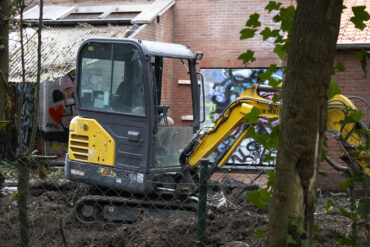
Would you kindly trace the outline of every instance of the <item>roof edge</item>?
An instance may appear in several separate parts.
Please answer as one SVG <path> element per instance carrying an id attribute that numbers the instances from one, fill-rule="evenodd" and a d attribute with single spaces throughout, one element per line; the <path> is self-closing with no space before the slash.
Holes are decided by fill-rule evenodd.
<path id="1" fill-rule="evenodd" d="M 161 15 L 165 12 L 175 4 L 175 0 L 157 0 L 151 4 L 150 7 L 145 10 L 135 17 L 131 22 L 133 24 L 148 24 L 152 22 L 157 16 Z"/>
<path id="2" fill-rule="evenodd" d="M 336 48 L 340 50 L 347 49 L 370 49 L 370 43 L 340 43 L 336 45 Z"/>

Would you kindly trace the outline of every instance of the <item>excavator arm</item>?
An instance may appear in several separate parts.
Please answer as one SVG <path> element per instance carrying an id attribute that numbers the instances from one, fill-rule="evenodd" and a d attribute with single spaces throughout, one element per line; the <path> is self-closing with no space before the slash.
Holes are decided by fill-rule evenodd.
<path id="1" fill-rule="evenodd" d="M 273 117 L 279 117 L 280 109 L 280 103 L 274 103 L 269 98 L 261 96 L 261 92 L 276 92 L 277 89 L 265 86 L 253 85 L 245 90 L 238 99 L 230 104 L 224 111 L 216 121 L 213 127 L 207 130 L 202 130 L 198 132 L 191 142 L 183 151 L 180 157 L 180 164 L 187 167 L 194 169 L 198 167 L 201 159 L 206 158 L 216 150 L 220 144 L 224 142 L 233 133 L 239 128 L 238 132 L 232 143 L 223 152 L 215 161 L 210 176 L 215 168 L 222 167 L 226 163 L 245 137 L 249 128 L 254 128 L 254 125 L 249 125 L 246 115 L 251 112 L 253 107 L 259 108 L 261 112 L 260 117 L 272 118 Z M 348 152 L 364 144 L 367 137 L 360 136 L 355 129 L 366 127 L 362 123 L 350 123 L 344 124 L 340 120 L 344 120 L 350 110 L 356 110 L 355 105 L 346 97 L 342 95 L 336 95 L 333 99 L 328 102 L 328 131 L 338 133 L 338 137 L 344 147 L 344 150 Z M 356 163 L 361 167 L 364 172 L 370 176 L 370 169 L 368 165 L 369 158 L 368 152 L 367 155 L 363 155 L 359 158 L 351 161 Z"/>
<path id="2" fill-rule="evenodd" d="M 275 117 L 279 117 L 280 109 L 280 104 L 272 102 L 269 98 L 261 96 L 261 92 L 267 93 L 276 92 L 277 89 L 265 86 L 252 85 L 241 94 L 239 98 L 230 104 L 224 111 L 216 121 L 213 127 L 207 130 L 202 130 L 198 132 L 189 145 L 185 148 L 180 156 L 180 163 L 184 166 L 188 166 L 194 169 L 198 167 L 201 159 L 206 158 L 216 150 L 218 146 L 226 140 L 233 133 L 239 128 L 240 128 L 232 143 L 217 159 L 214 163 L 214 168 L 223 166 L 229 159 L 233 153 L 243 140 L 249 128 L 254 128 L 254 125 L 249 125 L 246 115 L 251 112 L 253 107 L 259 108 L 261 112 L 260 117 L 265 117 L 270 118 Z"/>

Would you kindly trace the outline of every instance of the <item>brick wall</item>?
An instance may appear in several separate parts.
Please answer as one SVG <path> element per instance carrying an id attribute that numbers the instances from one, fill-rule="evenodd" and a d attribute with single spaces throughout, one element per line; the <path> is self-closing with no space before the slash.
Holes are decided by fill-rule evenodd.
<path id="1" fill-rule="evenodd" d="M 262 25 L 272 28 L 276 25 L 272 22 L 272 13 L 268 14 L 264 9 L 268 1 L 217 0 L 177 0 L 173 8 L 174 18 L 174 42 L 190 46 L 193 52 L 200 51 L 204 53 L 204 57 L 200 62 L 199 68 L 242 68 L 246 67 L 237 57 L 248 49 L 254 50 L 257 61 L 247 65 L 249 67 L 267 67 L 272 63 L 280 65 L 281 61 L 278 58 L 272 51 L 273 47 L 271 43 L 262 41 L 260 37 L 240 41 L 240 31 L 244 28 L 249 15 L 259 11 Z M 191 108 L 190 89 L 190 85 L 178 85 L 176 84 L 173 89 L 173 94 L 181 97 L 178 103 L 174 106 L 176 122 L 180 122 L 186 126 L 192 123 L 181 121 L 181 116 L 192 114 Z M 183 71 L 182 64 L 174 65 L 176 73 L 174 79 L 179 80 L 187 79 L 189 77 Z M 290 3 L 290 1 L 282 1 L 286 3 Z"/>

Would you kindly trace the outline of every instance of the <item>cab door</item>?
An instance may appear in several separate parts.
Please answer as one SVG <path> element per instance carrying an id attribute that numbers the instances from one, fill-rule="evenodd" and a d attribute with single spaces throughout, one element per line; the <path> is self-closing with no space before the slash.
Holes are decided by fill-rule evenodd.
<path id="1" fill-rule="evenodd" d="M 149 153 L 149 146 L 152 137 L 150 129 L 152 128 L 152 112 L 151 108 L 146 106 L 151 104 L 152 97 L 150 93 L 150 84 L 148 83 L 146 62 L 139 44 L 133 41 L 113 41 L 98 39 L 100 40 L 88 40 L 80 49 L 78 58 L 77 95 L 77 102 L 79 109 L 80 116 L 86 118 L 91 118 L 97 120 L 100 124 L 111 136 L 115 141 L 115 155 L 114 168 L 136 171 L 145 171 L 147 168 Z"/>

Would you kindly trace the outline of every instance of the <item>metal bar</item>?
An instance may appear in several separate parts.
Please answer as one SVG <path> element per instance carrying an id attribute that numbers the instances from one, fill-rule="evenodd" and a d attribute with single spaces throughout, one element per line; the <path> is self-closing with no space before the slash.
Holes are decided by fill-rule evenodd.
<path id="1" fill-rule="evenodd" d="M 197 233 L 199 244 L 198 242 L 198 247 L 203 247 L 206 239 L 206 214 L 207 192 L 207 173 L 208 169 L 209 161 L 203 158 L 200 162 L 200 172 L 199 193 L 199 197 L 198 216 L 198 220 Z"/>

